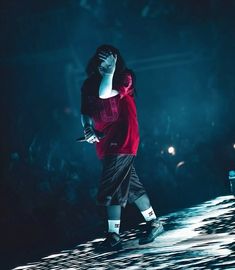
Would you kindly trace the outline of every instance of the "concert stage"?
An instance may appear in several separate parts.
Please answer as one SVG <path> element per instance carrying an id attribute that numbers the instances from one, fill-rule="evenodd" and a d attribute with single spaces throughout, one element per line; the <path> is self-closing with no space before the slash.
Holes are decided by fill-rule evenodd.
<path id="1" fill-rule="evenodd" d="M 141 223 L 138 229 L 124 232 L 121 234 L 124 242 L 124 250 L 109 252 L 101 254 L 95 252 L 94 248 L 101 239 L 96 239 L 67 250 L 64 250 L 59 253 L 50 255 L 41 259 L 40 261 L 17 267 L 13 270 L 59 270 L 92 269 L 96 270 L 109 269 L 185 269 L 235 269 L 235 200 L 234 196 L 222 196 L 193 207 L 182 210 L 160 217 L 165 227 L 165 232 L 156 239 L 154 243 L 149 244 L 145 246 L 139 246 L 136 238 L 141 230 Z"/>

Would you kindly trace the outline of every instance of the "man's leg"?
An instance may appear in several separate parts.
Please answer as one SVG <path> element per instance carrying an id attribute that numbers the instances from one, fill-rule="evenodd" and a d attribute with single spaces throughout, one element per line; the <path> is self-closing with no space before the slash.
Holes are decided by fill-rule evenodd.
<path id="1" fill-rule="evenodd" d="M 142 183 L 140 181 L 135 169 L 133 165 L 132 164 L 130 179 L 129 198 L 128 198 L 129 203 L 134 203 L 141 212 L 141 213 L 146 221 L 149 221 L 157 218 L 152 207 L 151 206 L 149 198 L 144 188 Z"/>
<path id="2" fill-rule="evenodd" d="M 130 180 L 131 168 L 134 157 L 130 155 L 117 155 L 106 157 L 102 162 L 103 168 L 98 192 L 97 199 L 98 204 L 106 206 L 107 214 L 108 230 L 107 237 L 101 245 L 101 247 L 111 248 L 121 246 L 121 241 L 119 233 L 121 213 L 121 208 L 126 206 L 128 199 Z"/>
<path id="3" fill-rule="evenodd" d="M 121 247 L 121 239 L 119 233 L 120 226 L 121 212 L 121 206 L 119 205 L 109 205 L 111 206 L 106 206 L 107 214 L 108 228 L 108 232 L 105 240 L 100 244 L 99 248 L 101 251 L 112 250 L 120 249 Z"/>
<path id="4" fill-rule="evenodd" d="M 119 235 L 120 224 L 121 214 L 121 206 L 119 205 L 109 205 L 111 206 L 107 206 L 107 210 L 108 228 L 108 232 L 113 232 Z"/>
<path id="5" fill-rule="evenodd" d="M 147 195 L 148 194 L 143 194 L 141 197 L 134 201 L 135 204 L 140 211 L 144 218 L 146 222 L 150 221 L 157 218 L 152 207 L 151 206 L 149 198 Z"/>
<path id="6" fill-rule="evenodd" d="M 164 229 L 162 223 L 158 220 L 152 207 L 150 203 L 149 197 L 148 197 L 146 193 L 139 198 L 134 201 L 135 204 L 140 211 L 144 218 L 146 222 L 146 232 L 144 236 L 139 240 L 139 244 L 146 244 L 154 241 L 155 238 L 164 231 Z"/>

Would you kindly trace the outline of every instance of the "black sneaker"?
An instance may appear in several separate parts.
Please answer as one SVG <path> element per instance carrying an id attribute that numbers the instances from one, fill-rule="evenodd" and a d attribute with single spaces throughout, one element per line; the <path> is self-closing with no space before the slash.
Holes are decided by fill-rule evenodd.
<path id="1" fill-rule="evenodd" d="M 122 248 L 120 235 L 114 232 L 108 232 L 107 235 L 106 239 L 98 245 L 97 250 L 98 251 L 102 252 L 107 251 L 111 251 L 118 250 Z"/>
<path id="2" fill-rule="evenodd" d="M 142 245 L 152 242 L 153 242 L 156 237 L 161 234 L 164 230 L 162 223 L 157 219 L 156 219 L 146 222 L 146 232 L 144 236 L 139 240 L 139 244 Z"/>

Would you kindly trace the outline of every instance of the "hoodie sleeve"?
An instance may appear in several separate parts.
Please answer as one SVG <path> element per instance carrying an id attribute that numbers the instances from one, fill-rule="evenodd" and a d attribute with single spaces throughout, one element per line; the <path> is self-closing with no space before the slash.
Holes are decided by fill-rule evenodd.
<path id="1" fill-rule="evenodd" d="M 133 79 L 131 73 L 127 72 L 122 77 L 120 81 L 115 88 L 119 93 L 121 98 L 122 98 L 128 95 L 133 95 L 134 91 L 133 83 Z"/>

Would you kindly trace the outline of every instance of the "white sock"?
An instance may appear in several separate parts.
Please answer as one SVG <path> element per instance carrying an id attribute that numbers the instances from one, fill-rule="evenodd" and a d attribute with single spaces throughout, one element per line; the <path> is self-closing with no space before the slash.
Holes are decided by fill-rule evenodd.
<path id="1" fill-rule="evenodd" d="M 114 232 L 118 234 L 119 234 L 120 224 L 120 220 L 108 220 L 108 232 Z"/>
<path id="2" fill-rule="evenodd" d="M 141 211 L 141 213 L 146 221 L 150 221 L 151 220 L 156 219 L 156 216 L 152 207 L 150 207 L 150 208 L 144 211 Z"/>

